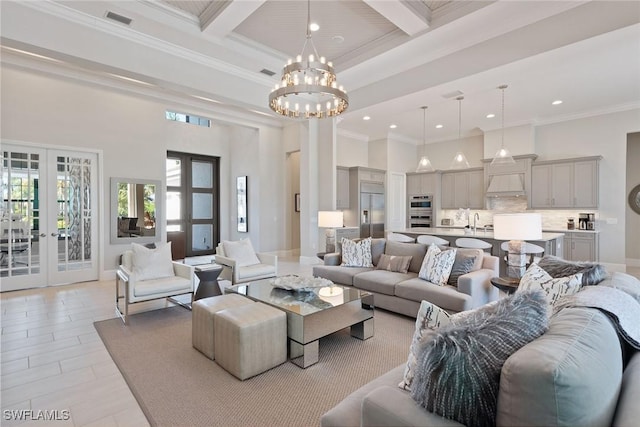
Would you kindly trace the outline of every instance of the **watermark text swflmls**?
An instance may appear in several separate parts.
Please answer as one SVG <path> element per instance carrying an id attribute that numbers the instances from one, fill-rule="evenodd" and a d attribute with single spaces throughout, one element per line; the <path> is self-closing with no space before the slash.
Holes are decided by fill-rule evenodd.
<path id="1" fill-rule="evenodd" d="M 3 410 L 3 416 L 4 420 L 23 421 L 65 421 L 70 419 L 70 410 L 66 409 L 60 410 L 42 410 L 20 409 L 18 410 Z"/>

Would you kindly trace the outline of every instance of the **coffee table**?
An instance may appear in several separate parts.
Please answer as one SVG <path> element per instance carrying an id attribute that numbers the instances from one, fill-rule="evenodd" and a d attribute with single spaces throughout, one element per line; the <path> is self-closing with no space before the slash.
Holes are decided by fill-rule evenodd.
<path id="1" fill-rule="evenodd" d="M 351 329 L 351 335 L 364 341 L 374 335 L 373 295 L 354 288 L 336 285 L 302 291 L 294 291 L 275 288 L 272 284 L 273 279 L 264 279 L 225 288 L 225 293 L 236 293 L 244 295 L 251 299 L 270 305 L 285 312 L 287 316 L 287 332 L 290 361 L 300 367 L 306 368 L 318 362 L 319 358 L 319 339 L 347 327 Z"/>

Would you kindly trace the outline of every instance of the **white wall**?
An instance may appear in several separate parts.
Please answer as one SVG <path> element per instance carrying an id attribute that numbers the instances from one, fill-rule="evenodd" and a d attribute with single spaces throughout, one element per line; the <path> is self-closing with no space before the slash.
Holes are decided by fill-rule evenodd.
<path id="1" fill-rule="evenodd" d="M 640 232 L 640 214 L 632 210 L 627 200 L 625 212 L 626 218 L 625 222 L 626 228 L 626 248 L 625 253 L 627 264 L 640 267 Z M 632 189 L 640 183 L 640 133 L 628 134 L 627 151 L 627 156 L 626 191 L 627 197 Z"/>
<path id="2" fill-rule="evenodd" d="M 70 79 L 28 71 L 2 64 L 1 138 L 45 145 L 85 148 L 102 150 L 103 168 L 100 172 L 104 191 L 101 200 L 106 200 L 100 212 L 100 219 L 103 224 L 101 254 L 101 276 L 115 268 L 117 258 L 128 246 L 109 243 L 109 178 L 114 176 L 165 181 L 165 162 L 167 149 L 221 157 L 220 189 L 221 205 L 221 238 L 230 238 L 235 227 L 235 219 L 230 208 L 235 205 L 235 176 L 241 173 L 249 176 L 250 194 L 250 230 L 257 230 L 255 247 L 259 250 L 274 250 L 285 246 L 284 202 L 285 198 L 284 174 L 285 154 L 282 142 L 282 130 L 265 125 L 243 126 L 222 124 L 214 120 L 211 129 L 165 120 L 165 109 L 184 111 L 188 107 L 176 102 L 163 102 L 117 89 Z M 213 115 L 197 108 L 188 108 L 188 112 L 208 117 Z"/>
<path id="3" fill-rule="evenodd" d="M 337 165 L 346 167 L 359 166 L 368 166 L 369 145 L 366 139 L 347 136 L 338 131 L 337 136 L 337 144 L 336 148 L 337 156 Z"/>

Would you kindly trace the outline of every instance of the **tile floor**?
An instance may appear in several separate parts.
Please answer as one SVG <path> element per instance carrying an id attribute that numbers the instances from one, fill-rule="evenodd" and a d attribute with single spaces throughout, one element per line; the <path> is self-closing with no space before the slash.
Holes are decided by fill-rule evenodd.
<path id="1" fill-rule="evenodd" d="M 12 414 L 26 414 L 22 410 L 30 410 L 35 417 L 39 411 L 58 411 L 55 416 L 68 419 L 54 422 L 56 426 L 143 426 L 149 424 L 120 373 L 93 327 L 93 322 L 114 317 L 114 281 L 99 281 L 63 286 L 4 293 L 0 295 L 1 327 L 1 378 L 0 392 L 2 413 L 1 426 L 49 425 L 41 421 L 10 419 Z M 282 274 L 310 274 L 312 266 L 301 266 L 293 258 L 279 261 L 279 269 Z M 627 268 L 629 273 L 640 278 L 640 268 Z"/>

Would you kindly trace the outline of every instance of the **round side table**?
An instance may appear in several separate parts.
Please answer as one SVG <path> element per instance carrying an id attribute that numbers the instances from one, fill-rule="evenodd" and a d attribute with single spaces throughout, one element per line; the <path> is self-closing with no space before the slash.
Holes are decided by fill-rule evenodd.
<path id="1" fill-rule="evenodd" d="M 195 274 L 200 281 L 194 297 L 194 301 L 204 298 L 215 296 L 222 295 L 217 279 L 222 271 L 222 266 L 215 264 L 209 264 L 205 265 L 201 265 L 195 266 Z"/>
<path id="2" fill-rule="evenodd" d="M 505 292 L 508 294 L 514 293 L 518 288 L 520 280 L 512 278 L 504 277 L 495 277 L 490 280 L 492 285 Z"/>

